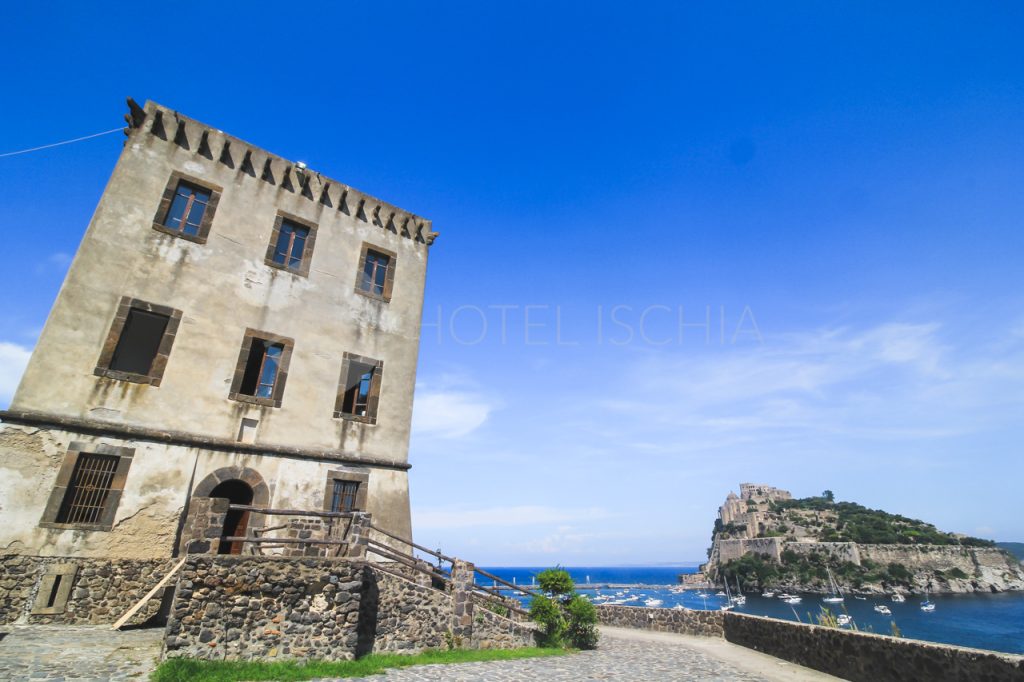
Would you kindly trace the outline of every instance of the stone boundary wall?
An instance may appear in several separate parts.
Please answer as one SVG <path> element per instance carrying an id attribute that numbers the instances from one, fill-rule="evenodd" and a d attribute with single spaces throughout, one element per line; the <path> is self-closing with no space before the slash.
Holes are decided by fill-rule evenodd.
<path id="1" fill-rule="evenodd" d="M 177 563 L 174 559 L 152 560 L 115 560 L 19 555 L 0 555 L 0 624 L 25 623 L 36 624 L 112 624 L 125 613 L 154 586 Z M 67 601 L 53 613 L 32 614 L 37 595 L 48 573 L 59 565 L 72 565 L 76 568 L 70 586 L 63 586 Z M 162 593 L 155 595 L 128 623 L 140 624 L 157 615 L 162 603 Z"/>
<path id="2" fill-rule="evenodd" d="M 612 605 L 600 605 L 596 607 L 599 623 L 603 625 L 709 637 L 723 637 L 723 612 L 717 610 L 711 611 L 680 609 L 652 608 Z"/>
<path id="3" fill-rule="evenodd" d="M 724 636 L 727 641 L 854 682 L 903 682 L 909 680 L 976 682 L 1024 680 L 1024 656 L 1019 656 L 867 633 L 855 632 L 730 612 L 724 614 Z"/>
<path id="4" fill-rule="evenodd" d="M 467 591 L 458 589 L 459 580 L 452 580 L 454 588 L 444 591 L 381 571 L 365 560 L 197 555 L 189 558 L 182 569 L 167 631 L 166 655 L 208 659 L 263 660 L 298 658 L 349 659 L 372 652 L 415 653 L 427 648 L 446 648 L 450 643 L 464 648 L 514 648 L 532 645 L 534 629 L 530 623 L 518 623 L 474 607 Z"/>

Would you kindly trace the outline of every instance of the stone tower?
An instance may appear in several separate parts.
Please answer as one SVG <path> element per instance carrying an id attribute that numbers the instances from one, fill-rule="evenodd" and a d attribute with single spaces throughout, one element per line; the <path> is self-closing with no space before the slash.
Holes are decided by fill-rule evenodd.
<path id="1" fill-rule="evenodd" d="M 20 555 L 154 559 L 175 554 L 189 504 L 199 497 L 227 498 L 235 504 L 282 509 L 371 512 L 376 526 L 410 539 L 407 456 L 427 258 L 435 234 L 426 220 L 154 103 L 140 107 L 129 100 L 127 141 L 65 280 L 9 410 L 0 415 L 0 501 L 3 517 L 0 546 Z M 258 520 L 229 513 L 224 535 L 246 534 Z"/>

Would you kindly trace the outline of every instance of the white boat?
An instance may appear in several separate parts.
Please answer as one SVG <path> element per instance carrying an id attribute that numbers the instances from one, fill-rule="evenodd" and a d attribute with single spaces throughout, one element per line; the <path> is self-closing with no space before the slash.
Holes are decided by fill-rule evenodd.
<path id="1" fill-rule="evenodd" d="M 778 599 L 785 600 L 790 598 L 795 595 L 791 595 L 788 593 L 784 592 L 783 593 L 776 595 Z"/>
<path id="2" fill-rule="evenodd" d="M 650 607 L 658 607 L 664 604 L 663 600 L 654 598 L 649 598 L 644 601 L 645 606 Z"/>
<path id="3" fill-rule="evenodd" d="M 844 602 L 844 598 L 838 585 L 834 579 L 829 568 L 826 566 L 827 573 L 829 580 L 831 593 L 829 597 L 822 598 L 822 601 L 826 603 L 840 603 Z"/>
<path id="4" fill-rule="evenodd" d="M 721 611 L 729 611 L 733 609 L 735 605 L 731 604 L 726 604 L 728 605 L 722 605 L 720 608 Z"/>
<path id="5" fill-rule="evenodd" d="M 901 603 L 905 602 L 905 598 L 902 594 L 898 593 L 894 593 L 891 598 L 891 601 L 895 603 Z"/>
<path id="6" fill-rule="evenodd" d="M 935 604 L 926 599 L 925 601 L 920 604 L 920 609 L 925 612 L 933 612 L 936 608 Z"/>
<path id="7" fill-rule="evenodd" d="M 680 604 L 676 604 L 676 605 L 672 607 L 672 610 L 685 610 L 685 608 L 684 606 Z"/>
<path id="8" fill-rule="evenodd" d="M 714 595 L 717 596 L 722 597 L 727 596 L 725 592 L 721 591 L 719 591 Z"/>
<path id="9" fill-rule="evenodd" d="M 769 590 L 765 590 L 762 594 L 763 597 L 768 598 L 772 598 L 775 596 L 775 592 Z"/>
<path id="10" fill-rule="evenodd" d="M 868 597 L 864 596 L 856 595 L 853 597 L 858 600 L 866 601 Z"/>
<path id="11" fill-rule="evenodd" d="M 852 617 L 847 614 L 839 614 L 837 617 L 837 622 L 840 627 L 848 626 L 852 624 Z"/>
<path id="12" fill-rule="evenodd" d="M 783 601 L 787 602 L 785 603 L 793 604 L 797 604 L 802 602 L 802 598 L 798 596 L 791 596 Z"/>
<path id="13" fill-rule="evenodd" d="M 891 615 L 891 610 L 887 606 L 883 605 L 874 605 L 874 610 L 879 613 L 885 615 Z"/>

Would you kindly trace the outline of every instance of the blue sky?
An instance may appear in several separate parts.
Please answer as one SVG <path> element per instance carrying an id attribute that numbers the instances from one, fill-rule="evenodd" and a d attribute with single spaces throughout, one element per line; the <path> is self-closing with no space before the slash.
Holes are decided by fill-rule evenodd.
<path id="1" fill-rule="evenodd" d="M 275 4 L 180 3 L 149 8 L 32 2 L 3 10 L 4 106 L 0 108 L 0 154 L 118 127 L 125 96 L 157 101 L 432 219 L 441 236 L 432 249 L 411 456 L 416 539 L 485 564 L 601 565 L 700 560 L 704 555 L 718 503 L 742 481 L 766 482 L 806 496 L 830 487 L 840 497 L 935 522 L 940 528 L 1009 540 L 1024 539 L 1019 489 L 1024 391 L 1024 301 L 1021 284 L 1024 194 L 1024 6 L 1016 3 L 633 3 L 369 3 L 298 5 L 283 14 Z M 0 222 L 8 255 L 0 276 L 0 400 L 6 404 L 121 147 L 119 134 L 0 161 Z"/>

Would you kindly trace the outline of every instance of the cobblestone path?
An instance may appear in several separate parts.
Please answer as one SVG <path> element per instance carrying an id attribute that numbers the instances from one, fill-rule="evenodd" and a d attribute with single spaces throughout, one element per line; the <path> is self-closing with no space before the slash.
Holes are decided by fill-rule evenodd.
<path id="1" fill-rule="evenodd" d="M 7 626 L 0 628 L 0 634 L 4 635 L 0 642 L 0 680 L 37 682 L 42 680 L 75 682 L 117 680 L 147 680 L 150 672 L 155 668 L 160 651 L 164 630 L 160 628 L 113 632 L 109 626 Z"/>
<path id="2" fill-rule="evenodd" d="M 780 682 L 817 682 L 837 679 L 719 640 L 603 627 L 599 650 L 561 657 L 414 667 L 390 670 L 385 674 L 361 679 L 365 682 L 531 682 L 538 680 L 554 682 L 626 681 L 660 682 L 679 681 Z M 114 633 L 106 626 L 7 626 L 0 629 L 0 679 L 14 682 L 135 680 L 142 682 L 155 667 L 161 646 L 163 629 L 132 630 Z"/>
<path id="3" fill-rule="evenodd" d="M 601 627 L 602 634 L 599 649 L 568 656 L 521 660 L 422 666 L 390 670 L 383 676 L 347 679 L 342 682 L 531 682 L 541 680 L 548 682 L 632 681 L 640 682 L 699 681 L 758 682 L 816 682 L 837 679 L 724 641 Z"/>

